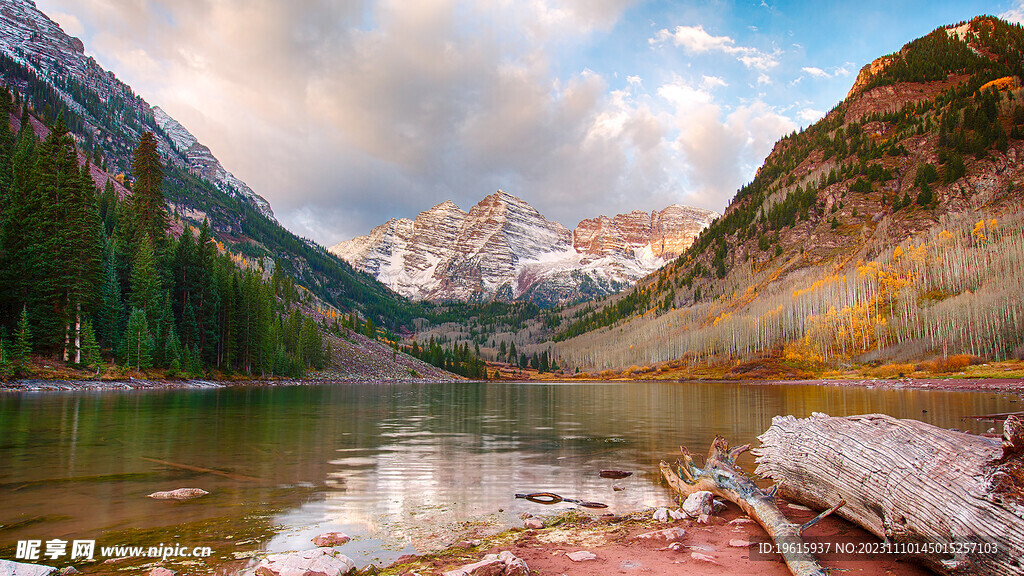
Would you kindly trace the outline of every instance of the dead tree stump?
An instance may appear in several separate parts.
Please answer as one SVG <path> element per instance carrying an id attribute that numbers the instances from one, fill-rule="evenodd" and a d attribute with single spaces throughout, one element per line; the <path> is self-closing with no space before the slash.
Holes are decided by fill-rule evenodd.
<path id="1" fill-rule="evenodd" d="M 778 482 L 780 492 L 788 499 L 818 509 L 828 508 L 841 496 L 848 503 L 837 513 L 893 545 L 893 551 L 918 559 L 940 574 L 1003 575 L 1024 574 L 1024 518 L 1020 421 L 1008 418 L 1004 442 L 940 428 L 914 420 L 903 420 L 880 414 L 835 418 L 815 413 L 810 419 L 776 416 L 770 428 L 759 437 L 762 446 L 752 452 L 757 456 L 757 474 Z"/>
<path id="2" fill-rule="evenodd" d="M 802 532 L 844 504 L 841 499 L 835 505 L 807 523 L 798 525 L 788 520 L 779 510 L 774 500 L 774 491 L 769 493 L 762 490 L 735 465 L 735 458 L 749 449 L 750 445 L 739 446 L 730 450 L 728 442 L 718 435 L 711 445 L 704 467 L 698 467 L 687 449 L 681 446 L 682 461 L 677 461 L 675 468 L 663 461 L 659 464 L 661 472 L 671 488 L 683 496 L 699 491 L 709 491 L 738 505 L 746 514 L 759 523 L 778 546 L 785 562 L 794 576 L 826 576 L 814 556 L 803 545 Z"/>

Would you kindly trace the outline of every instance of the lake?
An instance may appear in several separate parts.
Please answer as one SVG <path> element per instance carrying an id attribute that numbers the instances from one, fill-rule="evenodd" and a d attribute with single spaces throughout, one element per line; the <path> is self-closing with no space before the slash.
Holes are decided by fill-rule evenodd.
<path id="1" fill-rule="evenodd" d="M 836 416 L 878 412 L 981 433 L 994 424 L 961 419 L 965 416 L 1018 410 L 1017 395 L 1006 394 L 794 385 L 747 385 L 735 383 L 570 383 L 328 384 L 277 387 L 139 391 L 0 393 L 0 558 L 12 559 L 18 539 L 94 539 L 101 545 L 211 545 L 223 559 L 260 549 L 280 551 L 313 547 L 309 538 L 326 531 L 344 531 L 355 539 L 341 549 L 361 565 L 449 545 L 460 531 L 521 525 L 521 513 L 552 514 L 571 505 L 545 506 L 514 498 L 515 493 L 549 491 L 565 496 L 606 503 L 612 513 L 671 503 L 671 495 L 658 481 L 658 461 L 676 458 L 680 444 L 701 455 L 717 433 L 735 445 L 755 441 L 778 413 L 805 417 L 816 411 Z M 152 500 L 146 494 L 183 487 L 203 488 L 211 494 L 186 502 Z M 602 468 L 635 472 L 622 481 L 599 478 Z M 754 466 L 747 454 L 740 461 L 748 471 Z"/>

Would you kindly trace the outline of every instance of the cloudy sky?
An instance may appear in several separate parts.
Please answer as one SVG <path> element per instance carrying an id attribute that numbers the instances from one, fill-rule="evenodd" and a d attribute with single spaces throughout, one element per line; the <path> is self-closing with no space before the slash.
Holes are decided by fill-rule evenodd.
<path id="1" fill-rule="evenodd" d="M 152 104 L 161 106 L 213 150 L 225 167 L 270 201 L 280 221 L 293 231 L 327 245 L 358 235 L 393 217 L 409 217 L 449 198 L 466 210 L 497 188 L 526 199 L 548 217 L 571 228 L 584 218 L 683 203 L 722 211 L 740 185 L 750 180 L 778 137 L 814 122 L 846 95 L 861 66 L 940 26 L 983 14 L 1024 17 L 1023 1 L 863 0 L 859 2 L 560 0 L 37 0 L 37 5 L 70 34 L 83 38 L 87 51 Z"/>

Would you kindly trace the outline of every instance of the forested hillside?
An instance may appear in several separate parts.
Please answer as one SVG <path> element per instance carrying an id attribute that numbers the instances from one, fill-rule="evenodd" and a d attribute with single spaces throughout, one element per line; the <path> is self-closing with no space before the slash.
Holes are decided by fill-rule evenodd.
<path id="1" fill-rule="evenodd" d="M 268 281 L 258 270 L 239 268 L 230 254 L 221 252 L 205 220 L 195 234 L 189 224 L 168 215 L 163 190 L 164 168 L 152 134 L 145 133 L 135 149 L 131 169 L 134 178 L 130 195 L 120 196 L 109 178 L 100 193 L 87 160 L 81 156 L 61 114 L 42 140 L 37 138 L 27 107 L 19 105 L 20 129 L 14 135 L 7 121 L 0 121 L 0 376 L 25 374 L 32 353 L 96 369 L 110 359 L 127 369 L 167 368 L 170 374 L 201 374 L 211 369 L 255 375 L 302 375 L 307 368 L 323 368 L 328 358 L 319 327 L 292 304 L 299 295 L 292 281 L 276 269 Z M 0 119 L 8 119 L 15 104 L 9 91 L 0 92 Z M 172 225 L 180 227 L 178 237 L 171 233 Z"/>
<path id="2" fill-rule="evenodd" d="M 1024 29 L 988 16 L 932 32 L 864 68 L 848 97 L 815 125 L 780 140 L 752 182 L 740 189 L 723 216 L 713 223 L 678 261 L 649 276 L 630 293 L 563 317 L 555 348 L 560 364 L 593 370 L 672 361 L 730 362 L 768 355 L 802 366 L 964 354 L 999 360 L 1021 352 L 1024 291 L 1018 272 L 1024 264 L 1024 225 L 1020 218 L 1024 149 Z"/>

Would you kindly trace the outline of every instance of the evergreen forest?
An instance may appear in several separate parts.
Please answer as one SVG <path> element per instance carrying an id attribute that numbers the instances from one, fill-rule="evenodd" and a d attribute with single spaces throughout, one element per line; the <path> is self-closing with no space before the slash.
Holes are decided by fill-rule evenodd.
<path id="1" fill-rule="evenodd" d="M 8 121 L 0 121 L 0 376 L 28 375 L 32 355 L 100 372 L 114 362 L 125 375 L 159 368 L 170 377 L 238 373 L 252 377 L 303 375 L 306 370 L 324 368 L 329 357 L 317 322 L 296 305 L 296 285 L 276 267 L 271 275 L 254 266 L 243 267 L 214 239 L 208 221 L 197 227 L 169 215 L 165 200 L 165 170 L 152 132 L 140 137 L 131 162 L 131 195 L 120 197 L 108 179 L 102 190 L 92 180 L 89 157 L 80 153 L 61 113 L 42 140 L 34 132 L 29 111 L 6 90 L 0 92 L 0 120 L 20 116 L 17 133 Z"/>

